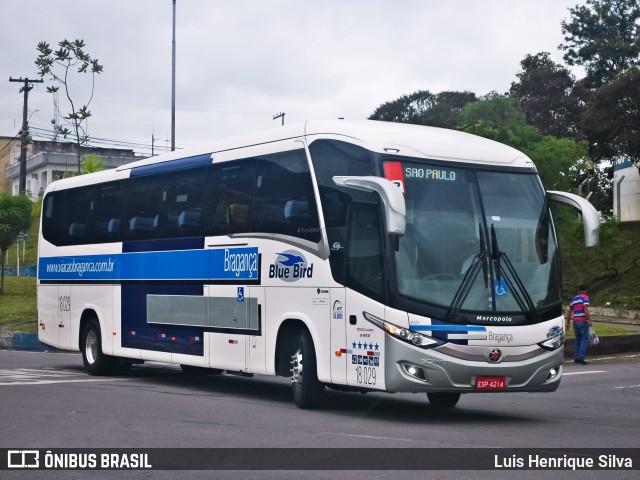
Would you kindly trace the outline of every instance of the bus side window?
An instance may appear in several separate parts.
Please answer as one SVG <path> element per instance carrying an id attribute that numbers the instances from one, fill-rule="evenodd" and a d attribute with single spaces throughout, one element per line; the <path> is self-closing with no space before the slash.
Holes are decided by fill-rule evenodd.
<path id="1" fill-rule="evenodd" d="M 68 226 L 68 235 L 64 243 L 70 245 L 86 244 L 94 242 L 94 230 L 92 224 L 93 210 L 95 203 L 94 195 L 96 190 L 92 187 L 83 187 L 66 192 L 69 211 Z"/>
<path id="2" fill-rule="evenodd" d="M 206 168 L 196 168 L 187 170 L 167 173 L 164 180 L 167 184 L 164 189 L 162 196 L 163 205 L 160 215 L 162 230 L 167 237 L 197 236 L 201 235 L 201 222 L 206 173 Z"/>
<path id="3" fill-rule="evenodd" d="M 253 194 L 255 183 L 255 159 L 250 158 L 213 165 L 209 167 L 207 185 L 205 195 L 205 204 L 204 215 L 205 219 L 204 230 L 205 235 L 224 235 L 236 233 L 245 233 L 251 231 L 251 214 L 253 202 Z"/>
<path id="4" fill-rule="evenodd" d="M 126 231 L 122 231 L 122 224 L 120 228 L 123 239 L 149 239 L 156 238 L 160 235 L 159 224 L 159 206 L 161 198 L 161 194 L 163 174 L 137 177 L 130 179 L 127 185 L 125 199 L 126 210 L 124 218 L 125 226 Z"/>
<path id="5" fill-rule="evenodd" d="M 289 235 L 316 242 L 321 241 L 318 214 L 312 182 L 307 160 L 304 151 L 300 149 L 259 157 L 255 195 L 255 206 L 252 219 L 252 231 Z"/>
<path id="6" fill-rule="evenodd" d="M 94 235 L 94 239 L 95 243 L 114 242 L 120 240 L 120 222 L 122 214 L 122 192 L 119 183 L 112 183 L 101 185 L 95 196 L 92 212 L 92 228 Z"/>

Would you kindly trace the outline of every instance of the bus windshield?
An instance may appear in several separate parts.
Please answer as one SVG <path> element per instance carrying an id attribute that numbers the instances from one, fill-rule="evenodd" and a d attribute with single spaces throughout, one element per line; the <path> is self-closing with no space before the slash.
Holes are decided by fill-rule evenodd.
<path id="1" fill-rule="evenodd" d="M 398 292 L 401 296 L 445 308 L 450 320 L 458 311 L 479 314 L 523 313 L 532 314 L 559 304 L 560 296 L 557 248 L 543 189 L 535 172 L 517 172 L 453 167 L 441 163 L 430 165 L 422 162 L 396 161 L 384 163 L 385 176 L 403 188 L 407 209 L 406 234 L 400 238 L 395 257 L 395 267 Z"/>

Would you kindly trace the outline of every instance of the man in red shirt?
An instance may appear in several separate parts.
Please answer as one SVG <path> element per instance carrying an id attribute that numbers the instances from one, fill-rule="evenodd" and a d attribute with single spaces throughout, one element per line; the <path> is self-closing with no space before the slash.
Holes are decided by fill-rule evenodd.
<path id="1" fill-rule="evenodd" d="M 587 294 L 588 287 L 581 283 L 578 294 L 572 300 L 566 312 L 566 325 L 568 330 L 573 317 L 573 326 L 575 337 L 575 358 L 574 362 L 585 365 L 589 363 L 585 359 L 586 354 L 589 341 L 589 328 L 592 324 L 589 309 L 589 298 Z"/>

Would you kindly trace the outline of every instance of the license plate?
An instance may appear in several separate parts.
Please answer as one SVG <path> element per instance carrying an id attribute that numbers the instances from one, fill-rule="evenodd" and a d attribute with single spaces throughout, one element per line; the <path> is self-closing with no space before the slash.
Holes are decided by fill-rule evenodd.
<path id="1" fill-rule="evenodd" d="M 476 384 L 475 386 L 477 390 L 502 390 L 506 389 L 506 377 L 502 376 L 501 377 L 497 377 L 478 376 L 476 379 Z"/>

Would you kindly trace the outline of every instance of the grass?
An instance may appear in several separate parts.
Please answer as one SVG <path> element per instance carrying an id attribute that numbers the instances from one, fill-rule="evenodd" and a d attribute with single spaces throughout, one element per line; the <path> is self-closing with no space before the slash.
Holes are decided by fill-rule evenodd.
<path id="1" fill-rule="evenodd" d="M 4 295 L 0 295 L 0 327 L 7 327 L 12 330 L 35 333 L 37 329 L 36 285 L 36 278 L 30 277 L 5 277 L 4 282 Z"/>
<path id="2" fill-rule="evenodd" d="M 614 336 L 625 335 L 633 334 L 638 332 L 618 326 L 614 326 L 607 324 L 600 323 L 596 321 L 593 324 L 593 328 L 598 337 Z M 567 338 L 575 338 L 573 327 L 570 327 L 567 331 Z"/>

